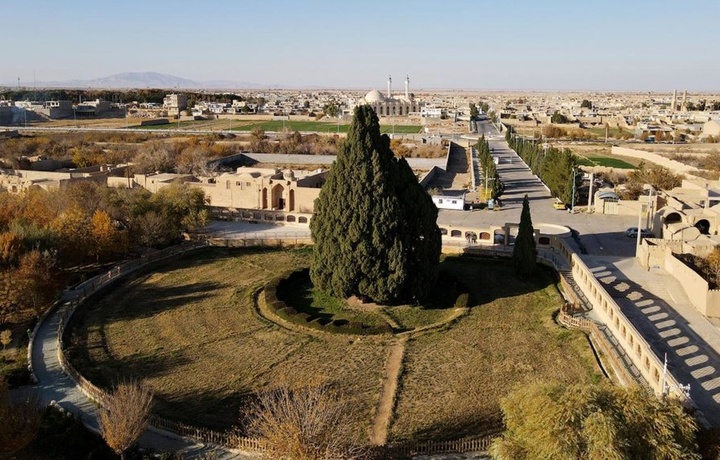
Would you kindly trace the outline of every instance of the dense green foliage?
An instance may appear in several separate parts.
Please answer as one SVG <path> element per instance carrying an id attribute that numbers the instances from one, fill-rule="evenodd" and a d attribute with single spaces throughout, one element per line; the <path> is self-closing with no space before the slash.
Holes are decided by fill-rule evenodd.
<path id="1" fill-rule="evenodd" d="M 568 148 L 562 150 L 552 147 L 545 149 L 537 144 L 534 139 L 528 140 L 516 135 L 513 128 L 509 127 L 506 133 L 506 139 L 512 149 L 516 151 L 530 168 L 549 188 L 553 196 L 559 198 L 566 203 L 570 203 L 573 195 L 573 188 L 578 186 L 578 178 L 576 170 L 577 158 Z"/>
<path id="2" fill-rule="evenodd" d="M 561 124 L 565 124 L 570 122 L 570 120 L 565 115 L 560 113 L 559 111 L 555 111 L 551 117 L 551 123 Z"/>
<path id="3" fill-rule="evenodd" d="M 506 430 L 503 437 L 496 441 L 492 449 L 495 458 L 502 460 L 546 459 L 563 460 L 624 460 L 686 460 L 699 459 L 695 438 L 697 427 L 695 420 L 685 412 L 679 401 L 657 397 L 641 387 L 629 388 L 601 385 L 576 385 L 535 383 L 518 389 L 501 402 Z"/>
<path id="4" fill-rule="evenodd" d="M 483 186 L 485 190 L 489 191 L 487 198 L 491 198 L 495 199 L 501 195 L 504 190 L 504 186 L 497 171 L 496 165 L 491 154 L 491 152 L 488 141 L 485 138 L 483 134 L 476 145 L 476 148 L 478 152 L 478 158 L 481 169 L 482 180 L 487 182 Z"/>
<path id="5" fill-rule="evenodd" d="M 315 245 L 311 267 L 311 278 L 316 286 L 341 298 L 355 295 L 384 303 L 423 299 L 436 279 L 441 245 L 440 234 L 436 223 L 437 210 L 430 197 L 421 187 L 406 161 L 394 157 L 388 137 L 380 134 L 378 118 L 370 106 L 361 106 L 356 109 L 347 139 L 340 149 L 336 160 L 315 204 L 315 214 L 310 226 Z"/>
<path id="6" fill-rule="evenodd" d="M 592 108 L 592 102 L 586 99 L 583 99 L 583 100 L 580 107 L 583 108 Z"/>
<path id="7" fill-rule="evenodd" d="M 537 262 L 537 252 L 534 231 L 531 218 L 528 195 L 524 195 L 523 204 L 518 232 L 513 250 L 512 260 L 515 269 L 518 274 L 522 276 L 529 276 L 535 271 Z"/>

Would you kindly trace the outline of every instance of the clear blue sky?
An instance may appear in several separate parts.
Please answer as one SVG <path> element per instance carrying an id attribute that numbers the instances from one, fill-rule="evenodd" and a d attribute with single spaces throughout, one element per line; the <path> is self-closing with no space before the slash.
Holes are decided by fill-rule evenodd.
<path id="1" fill-rule="evenodd" d="M 270 85 L 329 87 L 384 88 L 389 72 L 400 89 L 406 72 L 415 88 L 646 90 L 720 91 L 720 0 L 496 0 L 492 1 L 316 0 L 276 1 L 265 0 L 167 1 L 0 0 L 0 44 L 0 83 L 32 82 L 34 70 L 38 81 L 100 78 L 120 72 L 153 71 L 195 80 L 229 80 Z"/>

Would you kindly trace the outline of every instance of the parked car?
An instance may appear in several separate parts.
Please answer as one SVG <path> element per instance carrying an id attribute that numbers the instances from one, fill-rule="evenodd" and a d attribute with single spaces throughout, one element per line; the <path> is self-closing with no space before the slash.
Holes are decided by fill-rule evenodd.
<path id="1" fill-rule="evenodd" d="M 636 238 L 638 234 L 638 228 L 636 227 L 629 227 L 625 232 L 626 237 Z M 641 229 L 640 231 L 641 237 L 648 238 L 648 237 L 652 237 L 654 236 L 650 230 L 648 229 Z"/>

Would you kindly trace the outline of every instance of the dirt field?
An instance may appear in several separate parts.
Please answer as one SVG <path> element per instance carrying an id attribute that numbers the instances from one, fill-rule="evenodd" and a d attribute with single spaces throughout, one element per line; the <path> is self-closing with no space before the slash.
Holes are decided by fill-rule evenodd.
<path id="1" fill-rule="evenodd" d="M 308 382 L 329 382 L 340 387 L 358 407 L 358 428 L 369 433 L 381 392 L 386 386 L 385 369 L 391 347 L 397 341 L 392 336 L 362 337 L 324 335 L 320 337 L 287 330 L 258 316 L 253 309 L 253 292 L 278 273 L 306 265 L 308 250 L 226 252 L 216 248 L 157 268 L 120 286 L 90 305 L 74 322 L 72 359 L 92 381 L 107 386 L 121 377 L 144 376 L 157 394 L 157 411 L 163 416 L 223 430 L 236 423 L 244 401 L 258 391 L 278 385 L 301 385 Z M 538 377 L 557 377 L 567 381 L 587 381 L 596 373 L 583 335 L 557 327 L 550 316 L 561 304 L 548 275 L 534 282 L 518 282 L 505 262 L 448 258 L 445 263 L 472 291 L 470 313 L 442 329 L 410 336 L 401 369 L 395 411 L 391 418 L 389 439 L 453 438 L 490 429 L 499 423 L 498 401 L 513 385 Z M 398 318 L 409 324 L 427 319 L 398 310 Z"/>

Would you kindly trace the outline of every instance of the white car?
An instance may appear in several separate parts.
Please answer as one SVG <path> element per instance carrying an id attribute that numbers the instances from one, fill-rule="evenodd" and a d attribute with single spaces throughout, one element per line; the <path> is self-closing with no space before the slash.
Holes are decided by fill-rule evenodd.
<path id="1" fill-rule="evenodd" d="M 625 232 L 626 237 L 636 238 L 638 234 L 638 228 L 636 227 L 629 227 Z M 640 233 L 643 238 L 653 237 L 654 236 L 650 230 L 646 229 L 641 229 Z"/>

